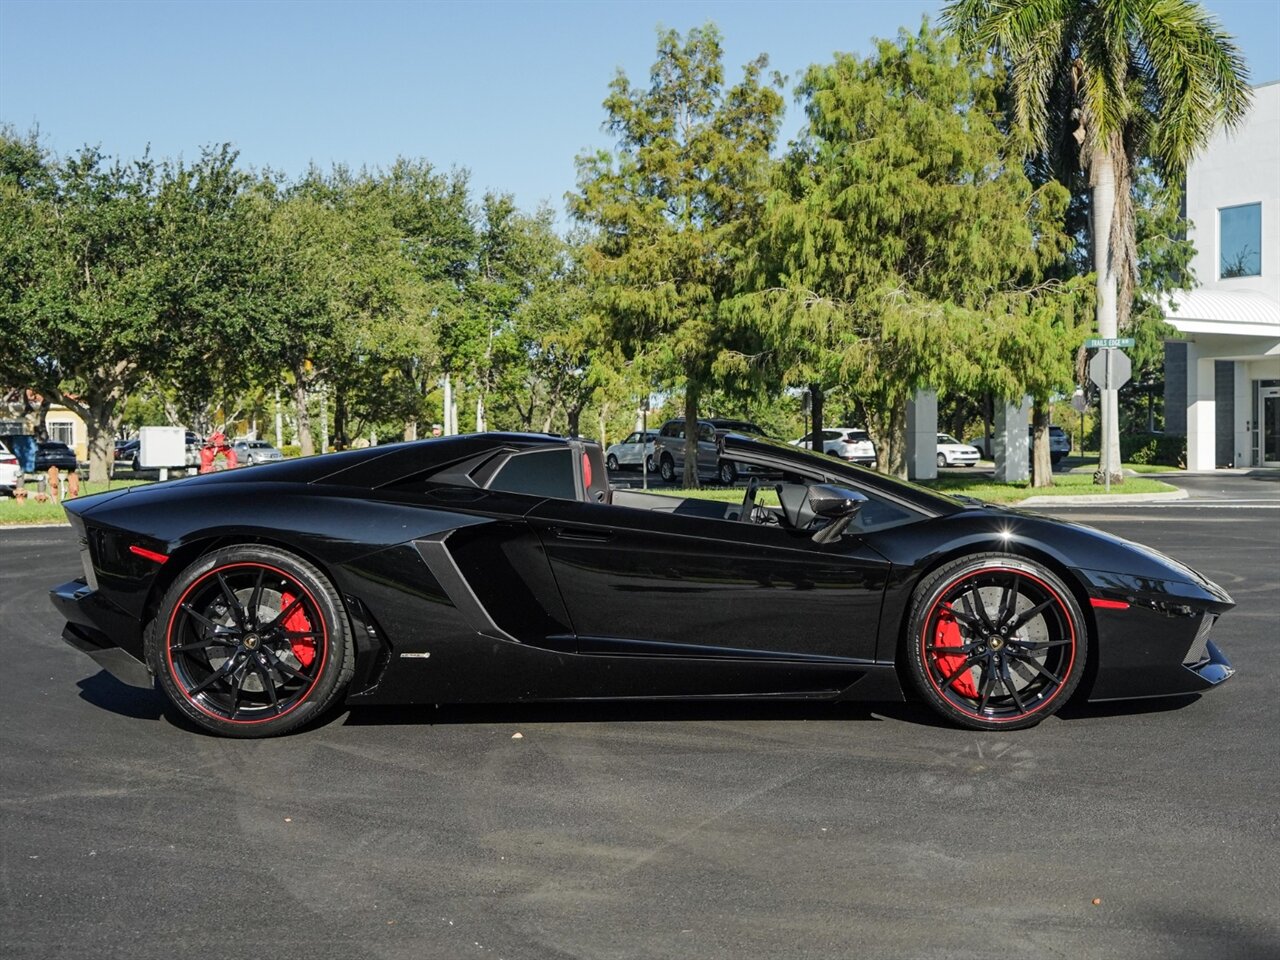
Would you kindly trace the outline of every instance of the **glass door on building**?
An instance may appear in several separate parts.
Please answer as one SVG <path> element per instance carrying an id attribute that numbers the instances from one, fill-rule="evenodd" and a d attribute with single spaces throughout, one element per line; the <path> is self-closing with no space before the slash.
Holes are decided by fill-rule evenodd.
<path id="1" fill-rule="evenodd" d="M 1280 386 L 1259 385 L 1258 394 L 1259 449 L 1261 464 L 1271 466 L 1280 466 Z"/>

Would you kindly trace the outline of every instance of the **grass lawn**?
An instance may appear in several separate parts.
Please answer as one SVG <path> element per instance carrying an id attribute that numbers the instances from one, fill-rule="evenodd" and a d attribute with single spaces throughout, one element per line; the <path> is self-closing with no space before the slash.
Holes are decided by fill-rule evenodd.
<path id="1" fill-rule="evenodd" d="M 1015 503 L 1033 496 L 1061 496 L 1102 495 L 1107 492 L 1104 485 L 1094 485 L 1091 472 L 1084 474 L 1054 474 L 1054 486 L 1046 488 L 1032 488 L 1029 482 L 1017 483 L 999 483 L 986 476 L 973 477 L 948 475 L 932 480 L 920 481 L 921 485 L 946 493 L 964 495 L 995 503 Z M 1144 478 L 1127 478 L 1123 484 L 1113 484 L 1110 493 L 1115 494 L 1173 493 L 1176 488 L 1162 481 Z"/>
<path id="2" fill-rule="evenodd" d="M 67 519 L 60 503 L 48 502 L 37 502 L 33 496 L 39 488 L 34 481 L 29 481 L 25 484 L 29 495 L 21 505 L 12 497 L 0 498 L 0 526 L 9 525 L 65 523 Z M 81 483 L 81 496 L 151 482 L 137 480 L 117 480 L 109 482 Z"/>

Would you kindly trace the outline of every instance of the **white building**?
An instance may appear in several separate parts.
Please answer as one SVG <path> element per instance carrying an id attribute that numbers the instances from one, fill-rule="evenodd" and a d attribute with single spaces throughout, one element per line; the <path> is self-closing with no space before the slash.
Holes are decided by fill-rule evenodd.
<path id="1" fill-rule="evenodd" d="M 1197 249 L 1192 265 L 1199 286 L 1174 297 L 1165 317 L 1185 338 L 1166 343 L 1166 432 L 1188 436 L 1188 469 L 1198 470 L 1280 464 L 1280 81 L 1254 87 L 1254 101 L 1247 119 L 1233 135 L 1220 131 L 1187 168 L 1185 211 L 1191 223 L 1189 234 Z"/>

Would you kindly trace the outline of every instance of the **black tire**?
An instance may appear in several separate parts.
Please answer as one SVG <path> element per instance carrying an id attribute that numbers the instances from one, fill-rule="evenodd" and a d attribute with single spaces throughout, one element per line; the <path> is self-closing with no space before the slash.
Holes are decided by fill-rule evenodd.
<path id="1" fill-rule="evenodd" d="M 280 548 L 240 544 L 207 553 L 181 573 L 166 593 L 144 639 L 148 664 L 171 701 L 184 716 L 204 729 L 224 736 L 246 738 L 279 735 L 320 718 L 344 691 L 355 669 L 351 630 L 340 596 L 322 572 L 308 562 Z"/>
<path id="2" fill-rule="evenodd" d="M 656 468 L 653 457 L 652 455 L 647 455 L 645 461 L 645 468 L 647 472 L 651 473 L 655 472 Z"/>
<path id="3" fill-rule="evenodd" d="M 662 479 L 666 482 L 671 483 L 675 482 L 675 469 L 673 459 L 667 455 L 663 455 L 660 461 L 660 474 Z"/>
<path id="4" fill-rule="evenodd" d="M 729 486 L 733 484 L 737 478 L 737 472 L 734 463 L 730 461 L 721 461 L 718 467 L 718 479 L 722 485 Z"/>
<path id="5" fill-rule="evenodd" d="M 619 463 L 615 455 L 609 454 L 606 459 L 606 466 L 609 471 L 617 471 L 619 468 Z"/>
<path id="6" fill-rule="evenodd" d="M 941 453 L 938 453 L 936 458 L 937 462 L 937 466 L 940 468 L 945 468 L 947 465 L 947 460 L 945 454 Z"/>
<path id="7" fill-rule="evenodd" d="M 1031 560 L 990 552 L 958 559 L 936 570 L 916 588 L 906 639 L 905 660 L 915 686 L 928 704 L 946 718 L 964 727 L 987 730 L 1030 728 L 1054 712 L 1070 698 L 1084 672 L 1088 644 L 1086 622 L 1070 589 L 1052 572 Z"/>

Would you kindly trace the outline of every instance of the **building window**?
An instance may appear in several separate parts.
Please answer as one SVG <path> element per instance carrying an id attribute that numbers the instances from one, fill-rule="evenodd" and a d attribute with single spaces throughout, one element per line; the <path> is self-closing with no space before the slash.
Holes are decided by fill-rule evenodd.
<path id="1" fill-rule="evenodd" d="M 47 431 L 50 440 L 63 443 L 74 448 L 75 442 L 75 431 L 73 422 L 47 422 Z"/>
<path id="2" fill-rule="evenodd" d="M 1219 219 L 1220 279 L 1258 276 L 1261 272 L 1261 205 L 1257 203 L 1219 209 Z"/>

